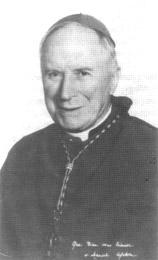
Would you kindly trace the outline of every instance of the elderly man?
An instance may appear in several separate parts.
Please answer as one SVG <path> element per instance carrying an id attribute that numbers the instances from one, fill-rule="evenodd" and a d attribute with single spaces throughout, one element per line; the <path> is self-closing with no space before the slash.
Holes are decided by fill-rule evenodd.
<path id="1" fill-rule="evenodd" d="M 46 106 L 55 123 L 20 140 L 11 150 L 1 172 L 1 255 L 1 259 L 36 260 L 46 259 L 61 260 L 104 259 L 115 260 L 157 260 L 157 240 L 156 236 L 157 218 L 156 214 L 157 210 L 156 159 L 156 129 L 145 122 L 129 115 L 128 111 L 132 103 L 128 97 L 114 97 L 113 93 L 118 83 L 120 69 L 117 62 L 115 50 L 115 43 L 105 25 L 93 17 L 81 14 L 76 14 L 61 19 L 50 28 L 42 41 L 40 50 L 41 58 L 41 68 Z"/>

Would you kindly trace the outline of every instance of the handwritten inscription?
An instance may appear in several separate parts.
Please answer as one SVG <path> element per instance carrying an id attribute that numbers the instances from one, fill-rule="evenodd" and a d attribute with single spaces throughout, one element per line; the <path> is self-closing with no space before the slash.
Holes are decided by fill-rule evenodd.
<path id="1" fill-rule="evenodd" d="M 137 255 L 133 255 L 132 253 L 124 252 L 126 253 L 122 252 L 119 252 L 115 255 L 119 258 L 117 259 L 119 260 L 124 257 L 137 257 Z"/>
<path id="2" fill-rule="evenodd" d="M 106 257 L 109 257 L 109 254 L 108 253 L 104 254 L 101 255 L 95 252 L 93 254 L 89 255 L 90 254 L 85 254 L 84 257 L 92 257 L 94 259 Z"/>
<path id="3" fill-rule="evenodd" d="M 104 243 L 100 246 L 105 247 L 112 247 L 112 245 Z"/>
<path id="4" fill-rule="evenodd" d="M 95 252 L 92 254 L 85 254 L 84 257 L 90 257 L 94 259 L 102 258 L 106 257 L 110 257 L 110 255 L 108 253 L 104 254 L 99 254 Z M 115 255 L 118 257 L 118 260 L 121 260 L 121 258 L 126 257 L 137 257 L 137 255 L 133 255 L 132 253 L 124 252 L 119 252 Z"/>
<path id="5" fill-rule="evenodd" d="M 73 241 L 72 244 L 72 250 L 76 249 L 74 248 L 77 247 L 83 247 L 83 245 L 79 243 L 78 243 L 75 241 Z"/>
<path id="6" fill-rule="evenodd" d="M 98 245 L 88 241 L 87 244 L 87 246 L 92 247 L 98 247 Z"/>
<path id="7" fill-rule="evenodd" d="M 131 247 L 129 248 L 133 247 L 133 245 L 127 244 L 123 244 L 119 242 L 117 242 L 116 245 L 116 247 Z"/>
<path id="8" fill-rule="evenodd" d="M 89 242 L 86 242 L 86 245 L 89 247 L 112 247 L 112 245 L 110 244 L 102 243 L 104 244 L 98 245 L 92 242 L 87 241 Z M 126 248 L 130 248 L 134 247 L 133 245 L 129 244 L 124 244 L 120 242 L 116 242 L 115 246 L 118 247 Z M 76 242 L 78 241 L 73 241 L 72 244 L 72 250 L 76 249 L 74 248 L 77 247 L 83 247 L 83 244 Z"/>
<path id="9" fill-rule="evenodd" d="M 114 247 L 122 249 L 132 248 L 135 246 L 128 243 L 129 244 L 123 244 L 123 243 L 118 241 L 115 245 L 104 243 L 103 243 L 99 245 L 89 241 L 86 242 L 85 245 L 77 242 L 78 241 L 73 241 L 72 244 L 72 250 L 74 250 L 76 248 L 80 248 L 85 246 L 86 245 L 87 247 L 98 248 L 96 247 L 100 248 L 104 247 L 108 249 Z M 110 256 L 108 252 L 103 253 L 105 254 L 100 254 L 95 251 L 94 252 L 90 254 L 86 253 L 84 256 L 85 258 L 90 257 L 95 260 L 95 259 L 102 258 L 109 258 Z M 117 252 L 115 256 L 117 257 L 117 260 L 123 260 L 124 257 L 128 258 L 126 257 L 133 258 L 138 256 L 129 252 Z"/>

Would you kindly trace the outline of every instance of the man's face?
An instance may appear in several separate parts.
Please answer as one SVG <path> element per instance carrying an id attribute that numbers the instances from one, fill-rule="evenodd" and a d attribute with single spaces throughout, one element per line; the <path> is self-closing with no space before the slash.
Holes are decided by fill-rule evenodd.
<path id="1" fill-rule="evenodd" d="M 42 76 L 45 96 L 45 100 L 47 108 L 53 120 L 68 131 L 77 132 L 83 131 L 95 125 L 106 113 L 109 107 L 109 103 L 111 80 L 111 75 L 109 72 L 109 55 L 103 45 L 101 44 L 97 34 L 93 30 L 79 26 L 75 24 L 72 24 L 60 29 L 49 36 L 44 45 L 41 61 Z"/>

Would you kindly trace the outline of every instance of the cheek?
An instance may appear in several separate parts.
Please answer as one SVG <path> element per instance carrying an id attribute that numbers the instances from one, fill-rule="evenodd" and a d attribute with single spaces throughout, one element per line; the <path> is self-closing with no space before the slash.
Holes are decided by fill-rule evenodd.
<path id="1" fill-rule="evenodd" d="M 47 108 L 50 108 L 55 105 L 55 95 L 56 97 L 54 89 L 52 86 L 44 84 L 43 87 L 44 93 L 44 97 Z"/>
<path id="2" fill-rule="evenodd" d="M 47 87 L 44 87 L 44 94 L 46 98 L 50 98 L 52 95 L 52 89 Z"/>
<path id="3" fill-rule="evenodd" d="M 90 85 L 90 87 L 86 89 L 85 94 L 91 102 L 92 101 L 94 100 L 95 101 L 99 100 L 98 101 L 105 97 L 106 93 L 107 92 L 105 83 L 101 82 L 97 82 L 99 81 L 95 82 L 94 84 Z"/>
<path id="4" fill-rule="evenodd" d="M 89 93 L 89 101 L 90 109 L 94 111 L 95 109 L 97 112 L 99 108 L 99 110 L 103 107 L 108 103 L 109 98 L 110 94 L 108 90 L 105 85 L 101 85 L 99 89 L 98 86 L 95 87 L 91 93 Z"/>
<path id="5" fill-rule="evenodd" d="M 44 93 L 45 97 L 47 98 L 51 98 L 51 99 L 55 96 L 56 92 L 56 88 L 53 84 L 53 87 L 52 84 L 48 83 L 43 83 Z"/>

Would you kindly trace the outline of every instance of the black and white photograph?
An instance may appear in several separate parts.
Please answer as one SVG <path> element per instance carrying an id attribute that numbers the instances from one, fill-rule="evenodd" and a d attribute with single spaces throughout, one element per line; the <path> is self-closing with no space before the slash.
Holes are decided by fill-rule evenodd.
<path id="1" fill-rule="evenodd" d="M 84 0 L 76 1 L 27 0 L 29 1 L 11 0 L 0 3 L 0 57 L 1 85 L 0 112 L 1 123 L 0 138 L 0 260 L 158 260 L 158 112 L 158 53 L 157 49 L 158 43 L 157 25 L 158 21 L 156 0 L 149 1 L 145 0 L 96 1 Z"/>

